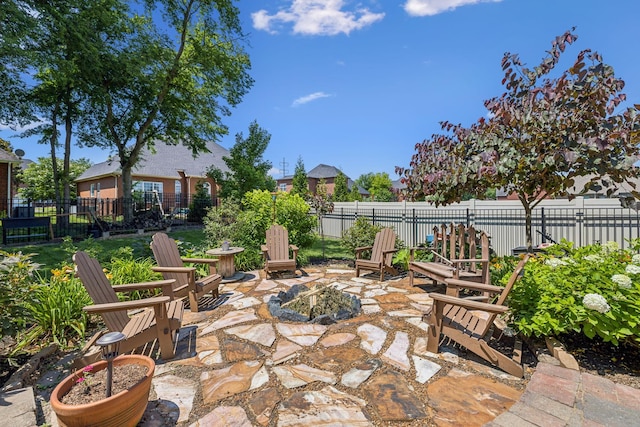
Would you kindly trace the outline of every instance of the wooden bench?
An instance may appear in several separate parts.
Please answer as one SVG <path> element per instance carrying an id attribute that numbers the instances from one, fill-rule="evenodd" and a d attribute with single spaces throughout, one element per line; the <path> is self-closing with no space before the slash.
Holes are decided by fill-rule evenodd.
<path id="1" fill-rule="evenodd" d="M 2 219 L 2 232 L 3 244 L 6 245 L 9 240 L 18 239 L 26 239 L 30 242 L 32 238 L 41 238 L 43 237 L 49 240 L 53 238 L 53 231 L 51 226 L 50 217 L 29 217 L 27 218 L 6 218 Z M 12 234 L 8 233 L 9 230 L 26 230 L 26 234 L 22 233 Z"/>
<path id="2" fill-rule="evenodd" d="M 433 261 L 415 261 L 415 251 L 422 248 L 412 248 L 410 252 L 409 272 L 410 284 L 413 285 L 416 272 L 438 283 L 445 284 L 451 281 L 459 280 L 490 284 L 490 275 L 489 266 L 490 258 L 489 239 L 486 233 L 482 232 L 478 235 L 473 226 L 465 227 L 462 223 L 456 226 L 452 223 L 448 226 L 444 224 L 439 228 L 434 227 L 434 240 L 432 248 L 427 248 L 433 256 Z M 455 292 L 455 288 L 448 287 L 447 293 Z M 478 252 L 478 243 L 481 247 Z"/>

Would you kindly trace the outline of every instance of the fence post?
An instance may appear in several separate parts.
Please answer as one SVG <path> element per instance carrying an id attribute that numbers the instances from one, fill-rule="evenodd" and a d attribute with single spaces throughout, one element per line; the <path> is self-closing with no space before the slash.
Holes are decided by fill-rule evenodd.
<path id="1" fill-rule="evenodd" d="M 413 219 L 412 224 L 413 222 L 413 235 L 412 246 L 417 246 L 417 241 L 418 243 L 417 236 L 417 224 L 416 211 L 414 207 L 412 210 L 412 215 Z"/>
<path id="2" fill-rule="evenodd" d="M 341 236 L 344 235 L 344 209 L 342 206 L 340 209 L 340 218 L 341 232 Z"/>
<path id="3" fill-rule="evenodd" d="M 542 243 L 546 243 L 546 234 L 547 236 L 546 229 L 546 225 L 545 208 L 543 207 L 541 207 L 541 219 L 542 239 Z"/>
<path id="4" fill-rule="evenodd" d="M 374 225 L 376 224 L 375 209 L 374 207 L 372 210 L 372 224 Z"/>

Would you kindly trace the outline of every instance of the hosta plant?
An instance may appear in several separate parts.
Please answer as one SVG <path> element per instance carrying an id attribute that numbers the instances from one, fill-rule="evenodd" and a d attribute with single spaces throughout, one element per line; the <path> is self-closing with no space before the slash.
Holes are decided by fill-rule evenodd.
<path id="1" fill-rule="evenodd" d="M 614 241 L 575 249 L 570 242 L 564 241 L 548 249 L 546 253 L 531 258 L 526 267 L 524 275 L 511 292 L 509 304 L 512 310 L 515 325 L 525 336 L 548 336 L 571 332 L 581 332 L 591 339 L 597 335 L 605 341 L 617 345 L 624 341 L 640 347 L 640 254 L 636 253 L 640 246 L 640 240 L 631 241 L 631 249 L 621 250 Z"/>

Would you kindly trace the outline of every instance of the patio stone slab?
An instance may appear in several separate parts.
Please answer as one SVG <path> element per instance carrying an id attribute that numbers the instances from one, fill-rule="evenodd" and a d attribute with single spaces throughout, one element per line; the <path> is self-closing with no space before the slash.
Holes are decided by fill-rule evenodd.
<path id="1" fill-rule="evenodd" d="M 315 344 L 318 340 L 326 331 L 327 327 L 323 325 L 313 324 L 292 324 L 278 323 L 276 327 L 280 334 L 290 340 L 302 346 L 310 346 Z"/>
<path id="2" fill-rule="evenodd" d="M 219 406 L 196 422 L 190 425 L 190 427 L 253 427 L 253 425 L 249 419 L 244 409 L 237 406 Z"/>
<path id="3" fill-rule="evenodd" d="M 175 406 L 174 413 L 169 413 L 169 416 L 177 422 L 183 422 L 188 420 L 192 409 L 196 391 L 197 383 L 188 379 L 172 375 L 166 375 L 159 377 L 154 377 L 152 380 L 154 390 L 159 399 L 172 402 Z"/>
<path id="4" fill-rule="evenodd" d="M 199 336 L 203 336 L 207 334 L 223 328 L 259 319 L 258 318 L 254 309 L 248 307 L 248 309 L 229 312 L 221 318 L 213 322 L 208 326 L 204 328 L 200 331 Z"/>
<path id="5" fill-rule="evenodd" d="M 374 325 L 368 323 L 358 327 L 357 332 L 361 339 L 361 343 L 360 345 L 363 349 L 372 354 L 376 354 L 380 351 L 383 346 L 386 339 L 387 333 L 382 329 Z"/>
<path id="6" fill-rule="evenodd" d="M 250 325 L 243 325 L 225 329 L 225 333 L 231 334 L 239 337 L 262 345 L 266 347 L 271 347 L 276 338 L 275 331 L 271 323 L 262 323 L 264 324 Z"/>
<path id="7" fill-rule="evenodd" d="M 278 427 L 311 426 L 335 426 L 368 427 L 374 425 L 366 416 L 362 408 L 366 405 L 366 401 L 340 391 L 333 387 L 326 387 L 318 391 L 306 391 L 296 393 L 281 404 L 279 410 Z"/>
<path id="8" fill-rule="evenodd" d="M 332 384 L 336 384 L 336 377 L 334 373 L 314 368 L 304 364 L 299 364 L 292 366 L 277 366 L 272 369 L 282 384 L 287 388 L 294 388 L 318 381 Z"/>
<path id="9" fill-rule="evenodd" d="M 404 376 L 396 371 L 390 369 L 386 369 L 372 378 L 362 389 L 366 397 L 366 401 L 371 405 L 376 412 L 379 418 L 384 421 L 407 421 L 420 419 L 428 417 L 423 401 L 424 399 L 415 395 Z"/>
<path id="10" fill-rule="evenodd" d="M 201 382 L 203 399 L 206 404 L 210 404 L 226 397 L 246 391 L 252 388 L 252 382 L 253 376 L 262 368 L 262 362 L 254 361 L 243 361 L 222 369 L 203 372 L 200 378 Z"/>
<path id="11" fill-rule="evenodd" d="M 400 331 L 396 332 L 394 340 L 387 350 L 382 354 L 381 359 L 395 367 L 405 371 L 409 370 L 411 366 L 407 353 L 410 345 L 408 334 Z"/>

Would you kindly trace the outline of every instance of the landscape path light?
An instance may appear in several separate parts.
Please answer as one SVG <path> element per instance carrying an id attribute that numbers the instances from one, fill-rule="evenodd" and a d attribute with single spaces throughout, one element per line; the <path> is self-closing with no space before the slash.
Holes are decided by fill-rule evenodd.
<path id="1" fill-rule="evenodd" d="M 122 332 L 110 332 L 105 334 L 97 340 L 96 344 L 101 347 L 102 353 L 102 358 L 107 361 L 106 397 L 110 397 L 112 389 L 113 360 L 118 356 L 119 352 L 120 342 L 124 340 L 126 337 Z"/>

